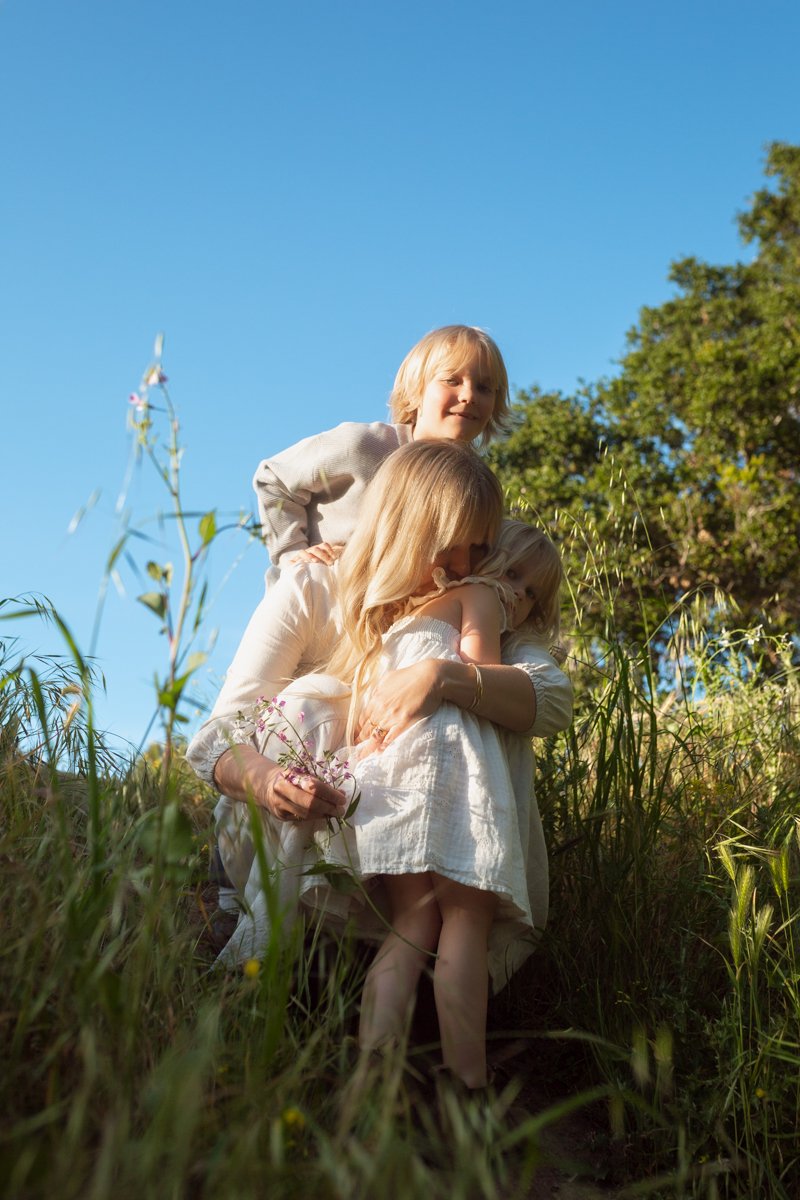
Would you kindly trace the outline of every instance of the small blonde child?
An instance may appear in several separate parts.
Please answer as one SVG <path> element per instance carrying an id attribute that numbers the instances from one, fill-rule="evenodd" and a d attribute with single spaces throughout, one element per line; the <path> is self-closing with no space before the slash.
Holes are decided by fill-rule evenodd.
<path id="1" fill-rule="evenodd" d="M 514 596 L 514 606 L 510 615 L 509 628 L 502 641 L 505 649 L 531 638 L 551 644 L 555 659 L 564 658 L 559 644 L 561 592 L 564 576 L 561 558 L 555 545 L 543 531 L 520 520 L 505 519 L 502 523 L 500 533 L 492 551 L 480 565 L 480 574 L 500 579 Z"/>
<path id="2" fill-rule="evenodd" d="M 275 579 L 283 564 L 292 561 L 333 561 L 356 527 L 364 491 L 383 459 L 400 446 L 412 440 L 447 438 L 469 444 L 483 444 L 504 427 L 509 411 L 509 388 L 506 368 L 496 343 L 482 328 L 463 325 L 448 325 L 426 334 L 408 353 L 398 371 L 390 398 L 392 424 L 345 422 L 328 431 L 309 437 L 260 464 L 253 481 L 258 498 L 259 516 L 272 567 L 267 578 Z"/>
<path id="3" fill-rule="evenodd" d="M 459 446 L 421 442 L 400 451 L 380 469 L 366 499 L 363 520 L 338 564 L 338 593 L 347 635 L 325 669 L 353 686 L 353 706 L 382 674 L 433 657 L 471 662 L 476 683 L 472 712 L 448 703 L 397 736 L 378 725 L 352 767 L 362 796 L 350 833 L 339 835 L 325 849 L 332 862 L 347 862 L 386 901 L 391 925 L 365 980 L 359 1036 L 363 1050 L 372 1050 L 403 1036 L 421 972 L 434 957 L 433 983 L 444 1065 L 469 1089 L 487 1085 L 485 1032 L 491 943 L 501 985 L 518 957 L 517 942 L 534 940 L 519 805 L 530 802 L 531 780 L 512 781 L 497 728 L 475 715 L 483 693 L 481 666 L 499 662 L 504 625 L 514 637 L 557 635 L 561 570 L 557 552 L 544 535 L 517 522 L 507 523 L 496 550 L 486 557 L 484 544 L 495 540 L 500 509 L 497 483 L 476 457 L 484 496 L 477 494 L 478 478 L 467 491 L 445 486 L 459 464 Z M 402 505 L 396 504 L 397 471 L 416 482 Z M 325 909 L 327 884 L 310 887 L 304 902 Z"/>

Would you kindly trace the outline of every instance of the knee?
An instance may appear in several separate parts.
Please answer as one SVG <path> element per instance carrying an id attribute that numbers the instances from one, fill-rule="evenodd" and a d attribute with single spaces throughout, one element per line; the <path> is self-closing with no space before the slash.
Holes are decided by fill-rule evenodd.
<path id="1" fill-rule="evenodd" d="M 395 932 L 410 944 L 410 948 L 417 949 L 426 953 L 431 953 L 436 950 L 439 942 L 442 926 L 442 918 L 437 906 L 432 904 L 417 912 L 408 912 L 398 917 L 392 922 Z"/>

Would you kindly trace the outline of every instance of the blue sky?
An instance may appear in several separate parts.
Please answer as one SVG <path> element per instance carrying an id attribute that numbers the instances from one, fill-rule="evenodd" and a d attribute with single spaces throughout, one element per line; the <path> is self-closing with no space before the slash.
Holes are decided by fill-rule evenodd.
<path id="1" fill-rule="evenodd" d="M 189 509 L 218 509 L 220 523 L 252 505 L 251 477 L 259 459 L 343 419 L 381 419 L 398 362 L 424 331 L 444 323 L 465 322 L 488 327 L 504 352 L 513 385 L 565 389 L 612 372 L 640 307 L 666 299 L 669 261 L 688 254 L 723 263 L 751 253 L 739 244 L 734 218 L 762 182 L 764 147 L 770 140 L 800 141 L 796 54 L 800 38 L 800 7 L 792 0 L 654 3 L 496 0 L 493 5 L 412 0 L 398 3 L 128 0 L 0 0 L 0 355 L 3 384 L 3 532 L 0 595 L 47 594 L 88 650 L 104 562 L 121 528 L 117 503 L 130 462 L 127 405 L 160 329 L 166 336 L 164 364 L 182 424 L 184 502 Z M 135 743 L 142 736 L 153 708 L 152 677 L 166 659 L 156 620 L 134 598 L 146 585 L 122 562 L 123 595 L 110 589 L 96 649 L 108 686 L 98 702 L 100 723 Z M 264 551 L 231 534 L 212 548 L 208 631 L 218 630 L 214 651 L 195 688 L 210 700 L 263 587 Z M 128 523 L 156 540 L 136 557 L 175 558 L 155 516 L 168 499 L 145 463 L 125 491 Z M 43 651 L 60 649 L 52 634 L 30 622 L 0 629 Z M 96 491 L 99 499 L 71 534 L 70 520 Z"/>

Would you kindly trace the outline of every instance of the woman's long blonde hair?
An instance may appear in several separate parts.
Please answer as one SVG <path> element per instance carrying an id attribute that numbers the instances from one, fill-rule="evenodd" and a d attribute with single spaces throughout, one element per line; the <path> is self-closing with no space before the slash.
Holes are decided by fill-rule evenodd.
<path id="1" fill-rule="evenodd" d="M 415 426 L 423 393 L 428 383 L 442 366 L 452 372 L 476 365 L 489 381 L 494 393 L 494 409 L 483 433 L 476 441 L 482 445 L 507 425 L 510 411 L 509 385 L 506 367 L 499 349 L 488 333 L 479 327 L 463 325 L 448 325 L 429 332 L 409 351 L 398 370 L 389 402 L 393 422 Z"/>
<path id="2" fill-rule="evenodd" d="M 353 685 L 355 694 L 367 685 L 373 675 L 384 634 L 402 612 L 408 599 L 423 592 L 430 582 L 431 565 L 437 557 L 458 544 L 493 544 L 500 526 L 503 500 L 501 488 L 493 473 L 469 446 L 445 439 L 411 442 L 391 454 L 381 465 L 365 492 L 357 529 L 337 563 L 337 596 L 344 634 L 324 670 Z"/>
<path id="3" fill-rule="evenodd" d="M 543 531 L 521 521 L 506 519 L 502 523 L 499 535 L 492 551 L 480 564 L 477 573 L 494 578 L 501 578 L 511 568 L 519 567 L 523 563 L 532 566 L 536 574 L 535 597 L 531 613 L 519 629 L 515 631 L 517 635 L 532 634 L 542 639 L 557 643 L 560 631 L 560 594 L 564 576 L 562 562 L 556 546 Z"/>

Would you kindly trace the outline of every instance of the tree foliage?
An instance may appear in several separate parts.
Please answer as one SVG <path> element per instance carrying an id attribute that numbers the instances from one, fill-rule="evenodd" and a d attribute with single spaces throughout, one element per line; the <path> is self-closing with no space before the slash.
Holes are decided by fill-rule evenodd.
<path id="1" fill-rule="evenodd" d="M 608 586 L 617 625 L 633 638 L 647 637 L 673 605 L 695 589 L 717 588 L 737 603 L 744 623 L 763 623 L 774 631 L 793 632 L 800 614 L 800 488 L 800 147 L 775 142 L 768 149 L 766 173 L 775 183 L 755 193 L 749 210 L 738 217 L 741 236 L 755 251 L 751 261 L 718 267 L 690 257 L 673 263 L 669 276 L 677 291 L 664 305 L 641 309 L 638 324 L 627 334 L 627 347 L 616 375 L 569 396 L 532 389 L 519 395 L 517 428 L 492 451 L 492 461 L 513 499 L 525 502 L 550 526 L 591 528 L 606 553 Z M 584 539 L 565 538 L 568 564 L 578 576 L 588 548 Z"/>

